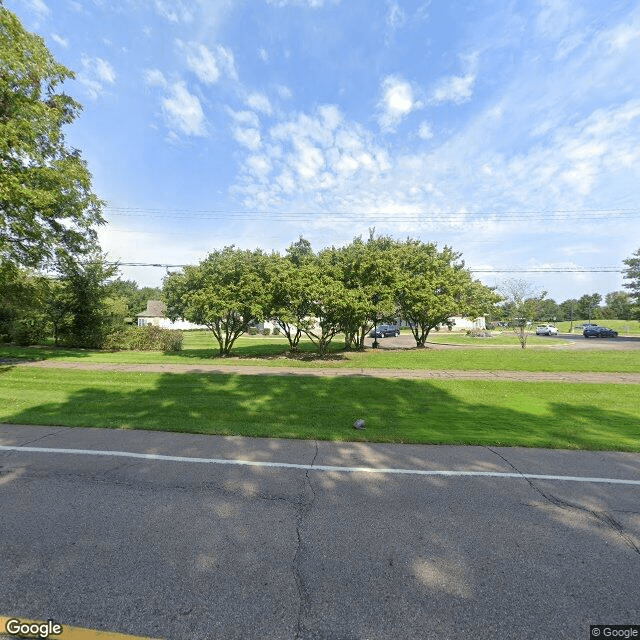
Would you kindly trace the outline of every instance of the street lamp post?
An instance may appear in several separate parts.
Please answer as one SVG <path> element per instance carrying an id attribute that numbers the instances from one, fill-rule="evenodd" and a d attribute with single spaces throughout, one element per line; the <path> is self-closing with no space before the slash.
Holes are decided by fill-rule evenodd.
<path id="1" fill-rule="evenodd" d="M 376 349 L 380 346 L 377 337 L 377 306 L 380 300 L 380 295 L 376 293 L 372 296 L 372 301 L 375 306 L 374 317 L 374 341 L 372 345 L 372 348 Z"/>

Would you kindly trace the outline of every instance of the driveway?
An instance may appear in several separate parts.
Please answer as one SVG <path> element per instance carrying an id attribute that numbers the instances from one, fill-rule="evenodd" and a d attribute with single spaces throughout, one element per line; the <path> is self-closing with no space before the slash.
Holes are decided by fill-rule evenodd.
<path id="1" fill-rule="evenodd" d="M 0 614 L 160 638 L 197 639 L 394 639 L 398 638 L 497 639 L 589 638 L 589 624 L 640 624 L 640 458 L 636 453 L 580 452 L 478 447 L 419 446 L 226 438 L 152 432 L 0 425 L 0 502 L 3 511 L 0 532 Z"/>

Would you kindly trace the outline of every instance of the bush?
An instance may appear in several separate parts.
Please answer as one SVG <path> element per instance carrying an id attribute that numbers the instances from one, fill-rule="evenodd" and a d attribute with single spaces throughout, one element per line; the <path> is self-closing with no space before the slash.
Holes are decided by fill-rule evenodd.
<path id="1" fill-rule="evenodd" d="M 35 313 L 19 319 L 14 323 L 11 339 L 21 346 L 37 345 L 43 343 L 48 334 L 48 323 L 46 317 L 42 314 Z"/>
<path id="2" fill-rule="evenodd" d="M 272 331 L 272 335 L 280 335 L 281 332 L 279 327 L 274 327 Z"/>
<path id="3" fill-rule="evenodd" d="M 154 325 L 140 326 L 125 326 L 110 334 L 106 339 L 104 345 L 104 349 L 145 351 L 158 350 L 168 352 L 178 352 L 182 350 L 183 336 L 181 331 L 162 328 Z"/>
<path id="4" fill-rule="evenodd" d="M 488 331 L 484 329 L 471 329 L 466 331 L 466 335 L 472 337 L 479 338 L 492 337 L 492 334 Z"/>
<path id="5" fill-rule="evenodd" d="M 262 335 L 266 336 L 270 335 L 271 331 L 269 328 L 264 328 L 261 333 L 262 333 Z"/>
<path id="6" fill-rule="evenodd" d="M 255 327 L 249 327 L 247 331 L 248 335 L 253 335 L 251 336 L 257 335 L 258 331 Z"/>

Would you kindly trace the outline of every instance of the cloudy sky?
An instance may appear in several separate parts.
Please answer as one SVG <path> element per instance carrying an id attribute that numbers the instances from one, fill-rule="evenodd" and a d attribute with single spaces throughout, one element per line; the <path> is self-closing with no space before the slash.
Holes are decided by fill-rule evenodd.
<path id="1" fill-rule="evenodd" d="M 622 261 L 640 247 L 640 6 L 636 1 L 526 0 L 4 0 L 30 30 L 42 35 L 56 58 L 78 74 L 65 88 L 85 106 L 82 116 L 67 130 L 68 143 L 82 150 L 94 176 L 95 190 L 108 204 L 100 242 L 111 258 L 126 263 L 184 264 L 198 262 L 208 251 L 230 244 L 244 247 L 282 250 L 302 234 L 317 248 L 345 243 L 375 227 L 376 233 L 415 237 L 457 249 L 480 280 L 492 285 L 511 277 L 524 278 L 559 301 L 586 293 L 620 290 Z M 146 285 L 159 285 L 166 268 L 122 267 L 124 275 Z"/>

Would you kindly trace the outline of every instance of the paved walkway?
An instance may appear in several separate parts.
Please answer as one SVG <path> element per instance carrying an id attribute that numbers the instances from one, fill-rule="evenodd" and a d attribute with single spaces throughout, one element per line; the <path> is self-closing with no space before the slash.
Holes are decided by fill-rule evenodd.
<path id="1" fill-rule="evenodd" d="M 345 368 L 325 367 L 309 368 L 295 367 L 276 367 L 249 365 L 218 365 L 152 364 L 121 364 L 74 362 L 43 360 L 44 361 L 18 363 L 24 367 L 133 372 L 223 374 L 283 376 L 346 377 L 363 377 L 417 379 L 493 380 L 500 381 L 539 382 L 547 381 L 556 382 L 589 383 L 640 384 L 640 373 L 553 372 L 489 371 L 430 370 Z"/>

